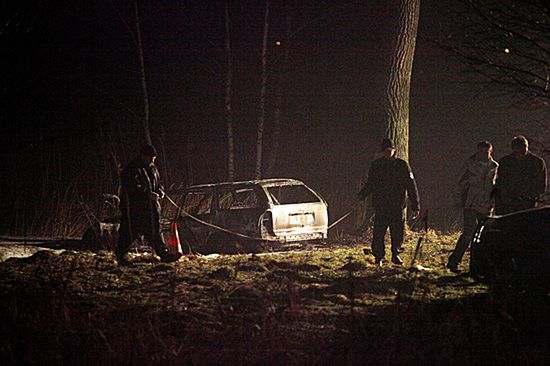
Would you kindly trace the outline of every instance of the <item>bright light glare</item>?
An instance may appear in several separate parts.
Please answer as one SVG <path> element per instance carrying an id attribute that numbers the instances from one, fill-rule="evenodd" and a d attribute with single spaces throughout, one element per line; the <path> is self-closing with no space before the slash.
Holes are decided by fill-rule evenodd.
<path id="1" fill-rule="evenodd" d="M 275 44 L 277 46 L 281 46 L 281 42 L 280 41 L 276 41 Z"/>
<path id="2" fill-rule="evenodd" d="M 510 49 L 508 48 L 506 48 L 505 47 L 504 52 L 508 54 L 509 52 L 510 54 Z"/>

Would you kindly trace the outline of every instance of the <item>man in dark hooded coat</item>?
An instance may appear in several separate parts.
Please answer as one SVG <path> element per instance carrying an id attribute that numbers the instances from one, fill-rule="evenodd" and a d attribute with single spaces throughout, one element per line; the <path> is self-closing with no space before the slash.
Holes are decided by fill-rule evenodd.
<path id="1" fill-rule="evenodd" d="M 116 250 L 116 257 L 119 265 L 129 265 L 128 253 L 133 242 L 142 235 L 152 246 L 162 262 L 174 262 L 180 258 L 181 254 L 173 254 L 169 252 L 160 232 L 160 215 L 161 209 L 160 200 L 164 195 L 163 189 L 161 185 L 159 172 L 154 163 L 157 155 L 156 149 L 150 145 L 145 145 L 141 150 L 139 155 L 129 163 L 121 173 L 121 199 L 120 203 L 121 221 L 119 232 L 119 238 Z"/>

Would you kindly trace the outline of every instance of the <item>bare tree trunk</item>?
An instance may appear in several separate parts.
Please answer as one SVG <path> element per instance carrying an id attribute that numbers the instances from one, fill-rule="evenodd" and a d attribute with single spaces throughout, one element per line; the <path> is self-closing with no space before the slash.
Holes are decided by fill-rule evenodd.
<path id="1" fill-rule="evenodd" d="M 187 140 L 186 149 L 187 169 L 187 185 L 192 185 L 194 182 L 194 178 L 192 160 L 192 156 L 193 150 L 191 147 L 192 145 L 191 140 L 191 136 L 188 136 Z"/>
<path id="2" fill-rule="evenodd" d="M 263 38 L 262 55 L 262 76 L 260 98 L 260 114 L 257 133 L 256 156 L 256 160 L 255 179 L 261 179 L 263 139 L 263 135 L 265 116 L 265 106 L 267 79 L 267 41 L 269 29 L 269 0 L 266 1 Z"/>
<path id="3" fill-rule="evenodd" d="M 401 0 L 399 22 L 399 31 L 393 56 L 387 92 L 387 104 L 386 111 L 387 115 L 386 136 L 393 139 L 397 147 L 397 155 L 408 161 L 409 124 L 409 104 L 411 79 L 419 16 L 420 6 L 420 0 Z"/>
<path id="4" fill-rule="evenodd" d="M 273 130 L 273 146 L 267 168 L 266 176 L 269 177 L 273 174 L 279 151 L 279 146 L 281 127 L 281 122 L 280 118 L 281 114 L 282 97 L 284 86 L 285 78 L 288 71 L 288 65 L 291 31 L 291 11 L 287 6 L 286 23 L 286 41 L 284 46 L 283 63 L 281 72 L 279 76 L 277 90 L 277 96 L 274 113 Z"/>
<path id="5" fill-rule="evenodd" d="M 139 15 L 137 1 L 134 1 L 135 15 L 136 22 L 137 40 L 138 52 L 140 64 L 140 72 L 142 88 L 144 100 L 144 107 L 143 126 L 145 138 L 147 144 L 152 145 L 152 141 L 150 132 L 149 119 L 149 102 L 146 79 L 145 75 L 144 58 L 142 41 L 141 34 Z"/>
<path id="6" fill-rule="evenodd" d="M 126 149 L 125 150 L 126 144 L 126 140 L 125 142 L 123 138 L 121 122 L 117 121 L 118 142 L 120 146 L 121 152 L 121 159 L 123 162 L 127 162 L 128 160 Z"/>
<path id="7" fill-rule="evenodd" d="M 160 131 L 160 148 L 162 155 L 162 160 L 163 174 L 160 176 L 163 177 L 163 182 L 165 187 L 168 188 L 172 182 L 171 174 L 171 170 L 168 163 L 165 143 L 166 139 L 166 134 L 163 123 L 159 123 Z"/>
<path id="8" fill-rule="evenodd" d="M 230 8 L 230 2 L 227 0 L 225 8 L 225 24 L 226 38 L 225 42 L 226 56 L 226 63 L 227 69 L 225 91 L 225 98 L 224 102 L 225 108 L 225 117 L 227 125 L 228 153 L 228 181 L 234 181 L 235 177 L 234 146 L 233 124 L 232 115 L 232 101 L 231 97 L 232 85 L 232 56 L 230 30 L 230 16 L 229 12 Z"/>

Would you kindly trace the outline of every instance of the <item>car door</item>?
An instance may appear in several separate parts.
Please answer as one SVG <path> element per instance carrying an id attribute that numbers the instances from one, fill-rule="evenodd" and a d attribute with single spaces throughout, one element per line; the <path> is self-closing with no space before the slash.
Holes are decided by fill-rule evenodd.
<path id="1" fill-rule="evenodd" d="M 182 226 L 181 231 L 185 237 L 186 240 L 197 243 L 202 243 L 206 241 L 213 230 L 212 228 L 194 219 L 195 218 L 205 222 L 212 222 L 212 212 L 213 194 L 212 189 L 208 188 L 206 189 L 188 191 L 185 195 L 183 199 L 180 225 Z M 193 218 L 189 216 L 190 214 Z"/>
<path id="2" fill-rule="evenodd" d="M 267 205 L 264 198 L 263 202 L 257 194 L 258 188 L 251 185 L 242 186 L 236 185 L 235 186 L 219 187 L 216 192 L 216 212 L 214 213 L 213 222 L 217 225 L 233 232 L 257 238 L 259 237 L 259 221 L 260 215 L 264 212 Z"/>

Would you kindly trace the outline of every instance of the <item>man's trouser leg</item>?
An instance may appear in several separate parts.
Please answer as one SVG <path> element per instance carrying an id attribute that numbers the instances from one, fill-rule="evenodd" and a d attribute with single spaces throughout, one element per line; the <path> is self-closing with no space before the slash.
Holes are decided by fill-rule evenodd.
<path id="1" fill-rule="evenodd" d="M 482 215 L 478 213 L 473 209 L 465 208 L 463 212 L 464 219 L 463 228 L 463 232 L 459 238 L 457 242 L 456 246 L 449 258 L 449 267 L 456 267 L 460 263 L 462 259 L 464 254 L 468 248 L 470 244 L 479 220 L 481 219 Z"/>
<path id="2" fill-rule="evenodd" d="M 389 227 L 390 227 L 391 243 L 391 247 L 393 257 L 394 256 L 398 255 L 404 239 L 404 218 L 403 209 L 399 209 L 391 213 L 391 219 Z"/>
<path id="3" fill-rule="evenodd" d="M 146 239 L 153 248 L 156 254 L 162 257 L 167 251 L 167 247 L 161 234 L 160 227 L 160 221 L 158 212 L 152 211 L 150 215 L 146 230 L 144 230 L 144 235 Z"/>
<path id="4" fill-rule="evenodd" d="M 156 254 L 160 256 L 164 255 L 168 250 L 167 246 L 161 234 L 160 229 L 160 225 L 158 222 L 157 224 L 153 226 L 147 237 L 147 239 L 152 246 Z"/>
<path id="5" fill-rule="evenodd" d="M 372 247 L 372 252 L 374 256 L 377 260 L 384 258 L 385 254 L 385 249 L 384 240 L 388 226 L 390 225 L 391 219 L 387 213 L 381 210 L 376 210 L 374 218 L 373 234 Z"/>
<path id="6" fill-rule="evenodd" d="M 147 232 L 146 236 L 148 241 L 152 246 L 154 248 L 155 252 L 160 258 L 162 262 L 174 262 L 180 259 L 182 255 L 181 252 L 173 253 L 170 252 L 161 234 L 160 227 L 160 223 L 158 211 L 151 214 L 150 226 Z"/>
<path id="7" fill-rule="evenodd" d="M 129 252 L 131 246 L 137 235 L 134 231 L 134 226 L 128 216 L 126 212 L 122 212 L 122 216 L 120 225 L 119 230 L 119 236 L 117 244 L 116 252 L 117 258 Z"/>

